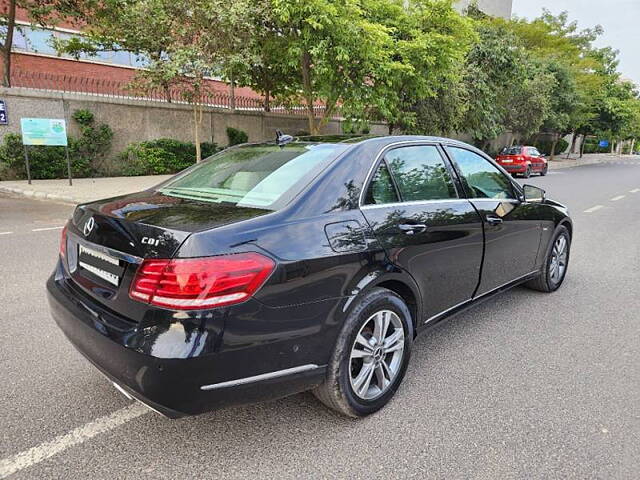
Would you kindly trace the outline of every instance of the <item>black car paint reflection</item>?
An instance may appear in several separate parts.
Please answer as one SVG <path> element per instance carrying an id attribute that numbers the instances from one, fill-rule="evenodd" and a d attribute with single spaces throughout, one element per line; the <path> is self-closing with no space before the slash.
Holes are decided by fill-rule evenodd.
<path id="1" fill-rule="evenodd" d="M 74 241 L 103 246 L 135 259 L 205 257 L 254 251 L 273 258 L 277 266 L 263 287 L 244 303 L 207 310 L 177 311 L 151 306 L 131 299 L 127 294 L 139 264 L 123 261 L 124 273 L 117 289 L 88 274 L 70 270 L 60 261 L 48 284 L 52 314 L 70 340 L 99 369 L 131 393 L 169 416 L 195 414 L 225 405 L 278 397 L 308 389 L 322 382 L 327 363 L 343 322 L 359 297 L 378 285 L 399 292 L 410 308 L 416 332 L 422 332 L 449 313 L 474 301 L 481 295 L 526 279 L 540 269 L 544 251 L 555 230 L 561 225 L 572 226 L 565 207 L 554 202 L 528 203 L 521 199 L 471 199 L 446 151 L 448 145 L 465 147 L 494 162 L 480 152 L 457 141 L 427 137 L 383 137 L 352 143 L 280 210 L 232 206 L 169 196 L 155 189 L 82 205 L 76 211 L 67 229 Z M 377 161 L 387 149 L 421 144 L 436 145 L 447 168 L 427 169 L 407 180 L 418 193 L 421 183 L 451 173 L 453 198 L 374 205 L 360 204 Z M 230 389 L 202 390 L 201 386 L 222 383 L 286 369 L 303 364 L 318 367 L 290 377 Z M 81 229 L 90 216 L 97 226 L 87 237 Z M 495 226 L 486 222 L 487 215 L 497 216 L 503 221 Z M 408 234 L 400 225 L 425 225 Z M 155 239 L 152 244 L 142 242 L 143 237 Z"/>

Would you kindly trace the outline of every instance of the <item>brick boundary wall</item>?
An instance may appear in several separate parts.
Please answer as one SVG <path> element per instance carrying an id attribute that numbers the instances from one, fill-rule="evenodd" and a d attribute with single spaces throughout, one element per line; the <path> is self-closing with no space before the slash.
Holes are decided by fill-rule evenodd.
<path id="1" fill-rule="evenodd" d="M 0 100 L 5 100 L 9 125 L 0 125 L 0 134 L 2 138 L 8 133 L 20 133 L 20 117 L 49 118 L 66 118 L 70 136 L 79 136 L 78 128 L 71 119 L 74 110 L 87 109 L 94 113 L 96 122 L 108 124 L 114 131 L 112 151 L 114 155 L 123 150 L 131 143 L 160 138 L 171 138 L 184 141 L 193 141 L 193 111 L 189 105 L 157 101 L 39 90 L 18 87 L 8 88 L 0 87 Z M 309 130 L 305 116 L 283 114 L 253 110 L 241 110 L 231 111 L 227 109 L 204 107 L 200 136 L 202 141 L 211 141 L 225 147 L 228 142 L 225 128 L 232 127 L 246 131 L 250 141 L 261 141 L 274 138 L 277 129 L 290 134 Z M 321 133 L 330 134 L 342 134 L 342 119 L 331 119 Z M 382 123 L 371 123 L 371 134 L 387 134 L 387 125 Z"/>

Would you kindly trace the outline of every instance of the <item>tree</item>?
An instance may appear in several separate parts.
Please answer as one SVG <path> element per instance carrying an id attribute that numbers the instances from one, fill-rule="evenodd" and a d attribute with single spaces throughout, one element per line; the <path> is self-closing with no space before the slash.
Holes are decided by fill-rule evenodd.
<path id="1" fill-rule="evenodd" d="M 480 18 L 475 21 L 479 39 L 468 55 L 464 69 L 463 81 L 468 101 L 466 113 L 459 129 L 470 134 L 478 144 L 486 148 L 489 142 L 510 129 L 523 135 L 536 130 L 541 126 L 548 105 L 549 79 L 540 69 L 539 65 L 528 58 L 527 52 L 519 45 L 518 37 L 504 29 L 502 23 L 492 19 Z"/>
<path id="2" fill-rule="evenodd" d="M 250 87 L 264 97 L 263 104 L 265 111 L 270 111 L 273 97 L 277 98 L 281 101 L 295 97 L 299 76 L 298 71 L 285 61 L 283 56 L 287 51 L 287 39 L 283 34 L 281 28 L 270 7 L 270 0 L 257 0 L 262 14 L 253 16 L 252 27 L 253 33 L 250 38 L 248 48 L 253 61 L 238 65 L 236 71 L 236 79 L 239 84 Z"/>
<path id="3" fill-rule="evenodd" d="M 553 107 L 553 90 L 557 83 L 555 78 L 541 66 L 533 62 L 525 62 L 520 66 L 521 70 L 519 76 L 521 82 L 511 85 L 505 95 L 505 128 L 513 133 L 515 138 L 522 140 L 531 136 L 538 132 L 548 118 Z"/>
<path id="4" fill-rule="evenodd" d="M 329 0 L 271 0 L 269 13 L 273 23 L 273 34 L 279 36 L 282 40 L 274 43 L 282 48 L 270 51 L 268 56 L 271 67 L 293 83 L 289 88 L 275 88 L 276 99 L 283 102 L 301 101 L 305 107 L 310 133 L 317 134 L 339 107 L 345 115 L 362 116 L 369 105 L 375 104 L 376 86 L 383 72 L 381 68 L 387 61 L 389 36 L 387 29 L 366 19 L 361 4 L 366 4 L 367 0 L 360 1 L 350 0 L 335 1 Z M 272 90 L 265 84 L 260 91 Z"/>
<path id="5" fill-rule="evenodd" d="M 546 70 L 555 80 L 551 91 L 550 100 L 550 106 L 543 124 L 543 129 L 552 134 L 552 143 L 550 157 L 553 161 L 556 145 L 562 136 L 575 130 L 576 121 L 575 120 L 577 114 L 580 110 L 580 101 L 574 78 L 568 68 L 558 62 L 549 62 L 546 66 Z"/>
<path id="6" fill-rule="evenodd" d="M 375 86 L 380 90 L 375 107 L 380 118 L 388 123 L 390 134 L 397 127 L 403 130 L 411 129 L 416 123 L 416 111 L 423 100 L 435 97 L 443 84 L 451 84 L 459 79 L 459 68 L 466 55 L 474 37 L 470 20 L 462 16 L 452 8 L 451 0 L 415 0 L 411 2 L 378 0 L 365 3 L 366 7 L 365 15 L 370 21 L 384 26 L 389 33 L 390 41 L 387 45 L 389 51 L 383 75 Z"/>
<path id="7" fill-rule="evenodd" d="M 197 162 L 201 159 L 199 132 L 203 116 L 203 105 L 209 86 L 206 78 L 216 71 L 228 76 L 234 67 L 248 58 L 246 45 L 251 35 L 251 20 L 256 13 L 256 6 L 249 0 L 237 0 L 230 3 L 219 0 L 104 0 L 87 2 L 77 0 L 75 14 L 87 24 L 85 37 L 57 42 L 58 49 L 71 53 L 123 50 L 133 52 L 146 61 L 145 69 L 138 70 L 130 87 L 145 91 L 161 88 L 165 91 L 169 100 L 175 95 L 192 106 L 194 137 Z"/>
<path id="8" fill-rule="evenodd" d="M 415 123 L 406 129 L 407 133 L 449 136 L 455 132 L 461 132 L 463 121 L 467 112 L 467 107 L 469 103 L 468 92 L 462 78 L 462 67 L 458 67 L 458 75 L 450 76 L 437 87 L 434 95 L 417 101 L 412 107 L 415 117 Z"/>
<path id="9" fill-rule="evenodd" d="M 7 0 L 2 2 L 0 9 L 0 54 L 2 57 L 2 64 L 3 72 L 2 85 L 5 87 L 11 87 L 11 54 L 14 36 L 16 30 L 21 28 L 16 22 L 16 12 L 20 10 L 24 11 L 32 22 L 42 25 L 52 25 L 56 23 L 69 11 L 69 7 L 64 0 Z"/>

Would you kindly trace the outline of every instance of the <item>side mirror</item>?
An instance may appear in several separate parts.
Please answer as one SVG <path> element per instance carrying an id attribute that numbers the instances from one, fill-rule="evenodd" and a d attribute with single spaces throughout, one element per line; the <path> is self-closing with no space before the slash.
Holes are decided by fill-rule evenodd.
<path id="1" fill-rule="evenodd" d="M 531 185 L 524 185 L 524 198 L 525 202 L 532 203 L 543 203 L 545 200 L 545 190 L 535 186 Z"/>

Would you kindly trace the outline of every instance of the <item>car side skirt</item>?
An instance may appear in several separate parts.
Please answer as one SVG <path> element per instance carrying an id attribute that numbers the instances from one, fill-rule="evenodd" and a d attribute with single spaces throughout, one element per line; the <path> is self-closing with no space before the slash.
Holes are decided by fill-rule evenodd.
<path id="1" fill-rule="evenodd" d="M 423 323 L 418 333 L 421 333 L 438 324 L 444 320 L 449 319 L 460 313 L 461 313 L 508 290 L 531 280 L 540 274 L 540 270 L 536 270 L 515 279 L 490 291 L 461 303 L 427 319 Z"/>

